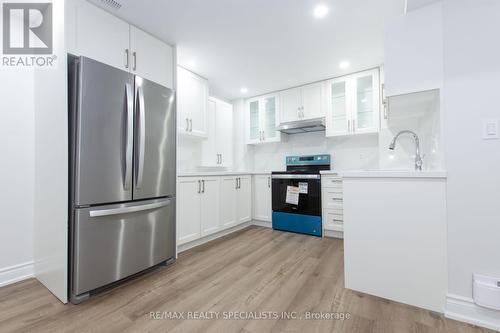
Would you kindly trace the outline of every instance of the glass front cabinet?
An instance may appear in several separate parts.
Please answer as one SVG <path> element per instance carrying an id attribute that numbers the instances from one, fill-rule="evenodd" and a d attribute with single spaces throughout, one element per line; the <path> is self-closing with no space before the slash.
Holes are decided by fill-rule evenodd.
<path id="1" fill-rule="evenodd" d="M 276 131 L 276 127 L 278 124 L 278 94 L 268 94 L 270 95 L 261 96 L 249 99 L 246 102 L 246 121 L 247 125 L 246 127 L 247 131 L 246 135 L 247 139 L 247 144 L 258 144 L 272 142 L 279 142 L 281 139 L 280 132 Z"/>
<path id="2" fill-rule="evenodd" d="M 380 129 L 380 93 L 379 68 L 330 80 L 326 82 L 327 101 L 326 116 L 326 137 L 366 133 L 377 133 Z"/>

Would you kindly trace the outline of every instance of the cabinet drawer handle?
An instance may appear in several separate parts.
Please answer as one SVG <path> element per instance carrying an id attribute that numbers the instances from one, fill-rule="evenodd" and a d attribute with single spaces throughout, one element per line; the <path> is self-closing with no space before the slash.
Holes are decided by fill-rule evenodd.
<path id="1" fill-rule="evenodd" d="M 137 65 L 137 55 L 135 51 L 132 53 L 133 59 L 133 70 L 136 71 Z"/>
<path id="2" fill-rule="evenodd" d="M 343 199 L 341 198 L 332 198 L 332 201 L 343 201 Z"/>
<path id="3" fill-rule="evenodd" d="M 125 49 L 125 68 L 128 69 L 129 67 L 129 49 Z"/>

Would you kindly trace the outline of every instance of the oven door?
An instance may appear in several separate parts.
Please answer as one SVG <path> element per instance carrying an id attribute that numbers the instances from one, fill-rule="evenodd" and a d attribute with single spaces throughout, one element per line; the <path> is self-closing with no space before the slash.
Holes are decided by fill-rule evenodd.
<path id="1" fill-rule="evenodd" d="M 319 174 L 272 174 L 272 208 L 273 212 L 280 212 L 306 215 L 321 216 L 321 179 Z M 297 190 L 299 188 L 298 202 L 293 192 Z"/>

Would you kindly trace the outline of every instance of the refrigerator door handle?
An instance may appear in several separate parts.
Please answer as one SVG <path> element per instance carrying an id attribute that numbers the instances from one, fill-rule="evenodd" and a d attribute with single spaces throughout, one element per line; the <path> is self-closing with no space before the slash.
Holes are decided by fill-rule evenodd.
<path id="1" fill-rule="evenodd" d="M 155 209 L 167 206 L 171 203 L 171 199 L 167 199 L 167 200 L 159 202 L 152 203 L 138 206 L 124 207 L 111 209 L 93 210 L 89 211 L 89 217 L 99 217 L 116 215 L 136 212 Z"/>
<path id="2" fill-rule="evenodd" d="M 137 90 L 138 100 L 138 119 L 138 140 L 137 163 L 136 188 L 140 189 L 142 187 L 142 183 L 144 170 L 145 146 L 145 109 L 144 94 L 143 89 L 140 85 Z"/>
<path id="3" fill-rule="evenodd" d="M 127 115 L 126 134 L 125 160 L 124 190 L 129 190 L 131 185 L 131 176 L 132 170 L 133 138 L 133 102 L 133 93 L 131 84 L 127 83 L 126 86 Z"/>

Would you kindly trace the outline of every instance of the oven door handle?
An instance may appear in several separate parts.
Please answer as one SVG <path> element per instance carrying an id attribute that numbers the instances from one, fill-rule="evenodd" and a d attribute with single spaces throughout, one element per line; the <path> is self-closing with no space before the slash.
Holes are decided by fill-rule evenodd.
<path id="1" fill-rule="evenodd" d="M 320 179 L 321 177 L 320 175 L 314 174 L 275 174 L 277 175 L 272 175 L 272 179 Z"/>

